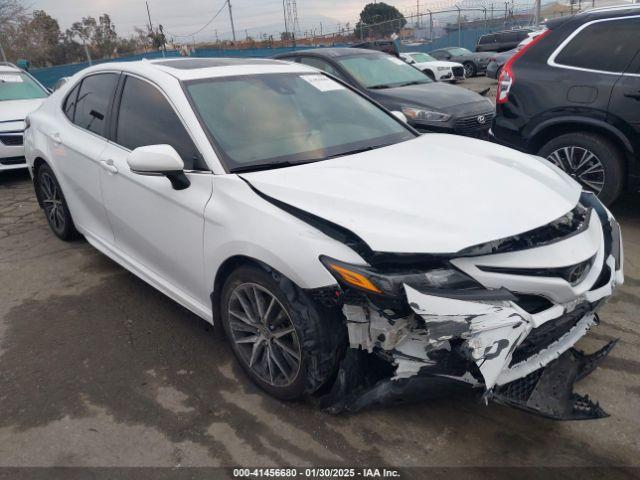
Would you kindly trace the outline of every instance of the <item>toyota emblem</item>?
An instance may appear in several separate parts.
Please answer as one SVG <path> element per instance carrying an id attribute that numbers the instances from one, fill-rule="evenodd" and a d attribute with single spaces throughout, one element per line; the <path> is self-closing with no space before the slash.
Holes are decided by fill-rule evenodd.
<path id="1" fill-rule="evenodd" d="M 483 115 L 481 115 L 477 117 L 477 120 L 479 124 L 485 124 L 486 122 L 486 117 Z"/>

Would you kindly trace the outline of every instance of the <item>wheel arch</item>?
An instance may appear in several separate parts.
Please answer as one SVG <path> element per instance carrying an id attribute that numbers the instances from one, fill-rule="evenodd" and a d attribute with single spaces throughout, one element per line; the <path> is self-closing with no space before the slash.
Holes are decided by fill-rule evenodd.
<path id="1" fill-rule="evenodd" d="M 235 270 L 243 266 L 253 266 L 270 273 L 275 272 L 285 278 L 298 288 L 302 288 L 293 280 L 276 268 L 261 260 L 251 256 L 242 254 L 236 254 L 225 259 L 216 270 L 213 283 L 213 289 L 210 295 L 212 307 L 212 315 L 214 323 L 219 320 L 222 289 L 226 280 L 231 274 Z"/>
<path id="2" fill-rule="evenodd" d="M 534 153 L 538 152 L 543 145 L 555 137 L 569 133 L 587 132 L 601 135 L 609 140 L 618 148 L 620 144 L 624 145 L 624 153 L 627 155 L 633 155 L 634 151 L 633 146 L 623 133 L 614 127 L 602 121 L 580 117 L 565 117 L 544 122 L 534 127 L 529 136 L 528 145 L 527 150 Z"/>

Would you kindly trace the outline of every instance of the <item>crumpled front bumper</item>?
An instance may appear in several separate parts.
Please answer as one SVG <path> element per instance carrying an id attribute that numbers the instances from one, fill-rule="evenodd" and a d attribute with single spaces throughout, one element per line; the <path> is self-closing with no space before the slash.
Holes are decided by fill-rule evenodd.
<path id="1" fill-rule="evenodd" d="M 449 390 L 482 389 L 484 399 L 515 407 L 550 418 L 567 420 L 604 417 L 606 413 L 588 398 L 573 392 L 573 384 L 594 370 L 616 344 L 615 340 L 589 356 L 575 349 L 576 342 L 598 323 L 597 313 L 616 286 L 623 283 L 621 238 L 608 233 L 610 240 L 604 241 L 603 233 L 598 233 L 594 240 L 597 250 L 595 261 L 599 268 L 577 289 L 566 283 L 567 288 L 553 290 L 557 300 L 551 306 L 536 313 L 529 313 L 513 300 L 504 300 L 505 296 L 474 296 L 473 292 L 423 292 L 404 284 L 404 291 L 412 316 L 391 319 L 373 305 L 345 305 L 343 309 L 347 322 L 351 347 L 339 373 L 334 389 L 323 401 L 329 411 L 356 411 L 367 406 L 418 400 L 446 394 Z M 363 350 L 383 356 L 394 368 L 392 374 L 387 376 L 371 375 L 371 359 L 363 355 Z M 594 219 L 592 231 L 584 233 L 585 237 L 603 231 L 600 220 Z M 557 244 L 545 247 L 545 253 L 566 255 Z M 571 251 L 580 239 L 575 237 L 565 243 Z M 531 348 L 530 344 L 536 337 L 545 339 Z M 619 241 L 619 251 L 611 248 L 612 240 Z M 543 278 L 536 288 L 546 288 Z"/>

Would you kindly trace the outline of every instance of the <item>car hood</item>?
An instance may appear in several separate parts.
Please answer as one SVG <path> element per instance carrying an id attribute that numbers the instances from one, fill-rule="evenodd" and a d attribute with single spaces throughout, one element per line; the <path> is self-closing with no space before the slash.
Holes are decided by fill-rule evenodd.
<path id="1" fill-rule="evenodd" d="M 446 134 L 427 134 L 415 139 L 367 152 L 305 165 L 249 173 L 240 175 L 260 192 L 270 197 L 318 216 L 350 230 L 364 240 L 374 251 L 402 253 L 453 253 L 468 247 L 522 233 L 546 224 L 569 212 L 577 204 L 581 191 L 579 185 L 558 169 L 535 157 L 479 140 Z"/>
<path id="2" fill-rule="evenodd" d="M 493 109 L 491 102 L 475 92 L 461 87 L 439 82 L 432 82 L 423 84 L 369 91 L 373 97 L 390 109 L 398 109 L 400 105 L 416 106 L 436 109 L 455 115 L 470 115 L 478 113 L 485 113 Z"/>
<path id="3" fill-rule="evenodd" d="M 27 115 L 38 108 L 45 99 L 14 100 L 0 101 L 0 129 L 3 130 L 23 129 L 24 125 L 23 121 Z"/>

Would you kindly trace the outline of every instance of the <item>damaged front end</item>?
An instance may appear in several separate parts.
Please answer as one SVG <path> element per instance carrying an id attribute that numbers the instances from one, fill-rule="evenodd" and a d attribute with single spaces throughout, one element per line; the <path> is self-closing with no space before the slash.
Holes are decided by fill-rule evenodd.
<path id="1" fill-rule="evenodd" d="M 326 257 L 320 259 L 341 285 L 338 297 L 347 326 L 350 348 L 344 358 L 332 391 L 322 399 L 323 406 L 330 412 L 356 411 L 369 406 L 420 400 L 460 391 L 482 391 L 483 398 L 555 419 L 587 419 L 608 416 L 598 405 L 573 391 L 574 383 L 593 371 L 615 345 L 615 340 L 590 356 L 573 347 L 598 321 L 597 313 L 616 286 L 623 282 L 621 237 L 618 224 L 594 196 L 583 193 L 580 204 L 554 225 L 447 256 L 401 257 L 395 264 L 392 255 L 385 255 L 382 263 L 370 257 L 368 266 L 354 266 Z"/>

